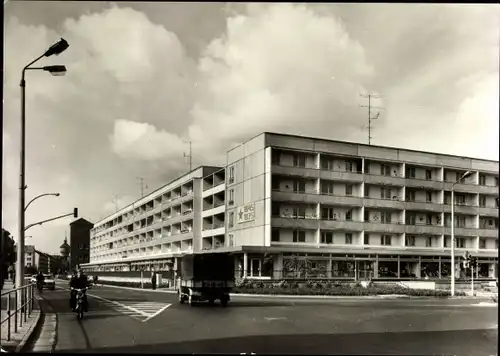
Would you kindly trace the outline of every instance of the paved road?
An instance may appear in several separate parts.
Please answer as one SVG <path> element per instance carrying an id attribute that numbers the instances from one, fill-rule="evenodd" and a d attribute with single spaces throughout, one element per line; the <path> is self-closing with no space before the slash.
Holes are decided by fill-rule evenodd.
<path id="1" fill-rule="evenodd" d="M 56 352 L 169 353 L 232 353 L 253 352 L 258 353 L 321 354 L 448 354 L 481 356 L 497 354 L 497 306 L 475 305 L 479 301 L 467 300 L 317 300 L 297 299 L 279 300 L 263 298 L 234 297 L 229 307 L 201 305 L 194 307 L 177 304 L 175 294 L 158 293 L 99 286 L 89 291 L 90 311 L 83 321 L 79 322 L 74 314 L 68 311 L 68 290 L 44 291 L 44 296 L 58 315 L 57 340 Z"/>

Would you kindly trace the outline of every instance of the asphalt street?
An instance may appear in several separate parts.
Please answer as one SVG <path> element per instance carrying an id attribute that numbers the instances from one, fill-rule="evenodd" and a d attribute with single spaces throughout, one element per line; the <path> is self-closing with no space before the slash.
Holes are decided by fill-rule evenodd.
<path id="1" fill-rule="evenodd" d="M 56 352 L 157 353 L 239 353 L 338 354 L 412 354 L 496 355 L 498 339 L 498 308 L 485 301 L 466 299 L 402 299 L 398 300 L 376 299 L 334 299 L 316 300 L 296 298 L 283 300 L 268 298 L 234 297 L 227 308 L 202 304 L 193 307 L 179 304 L 175 294 L 159 293 L 100 286 L 89 290 L 90 311 L 82 321 L 78 321 L 75 314 L 69 310 L 69 291 L 61 289 L 67 287 L 67 281 L 54 291 L 44 291 L 43 297 L 57 314 L 58 319 Z"/>

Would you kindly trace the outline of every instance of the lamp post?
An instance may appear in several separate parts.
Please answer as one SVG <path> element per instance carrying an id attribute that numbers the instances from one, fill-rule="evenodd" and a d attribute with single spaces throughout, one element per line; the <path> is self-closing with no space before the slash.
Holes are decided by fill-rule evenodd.
<path id="1" fill-rule="evenodd" d="M 451 246 L 452 244 L 451 251 L 451 296 L 455 296 L 455 246 L 454 225 L 454 206 L 455 202 L 454 197 L 454 188 L 456 184 L 460 182 L 464 179 L 472 174 L 474 172 L 467 171 L 456 181 L 452 184 L 451 191 Z"/>
<path id="2" fill-rule="evenodd" d="M 40 70 L 47 71 L 54 75 L 60 75 L 66 73 L 66 68 L 60 65 L 41 67 L 30 67 L 35 63 L 44 57 L 49 57 L 53 55 L 58 55 L 65 51 L 69 46 L 66 40 L 62 39 L 54 44 L 41 55 L 24 67 L 22 71 L 20 86 L 21 86 L 21 119 L 20 142 L 20 163 L 19 192 L 19 207 L 18 218 L 19 240 L 17 251 L 16 276 L 16 285 L 18 288 L 24 286 L 24 269 L 25 219 L 25 191 L 26 187 L 25 180 L 25 169 L 26 123 L 26 102 L 25 98 L 26 86 L 25 75 L 27 70 Z M 23 306 L 23 293 L 18 290 L 18 296 L 19 306 Z"/>

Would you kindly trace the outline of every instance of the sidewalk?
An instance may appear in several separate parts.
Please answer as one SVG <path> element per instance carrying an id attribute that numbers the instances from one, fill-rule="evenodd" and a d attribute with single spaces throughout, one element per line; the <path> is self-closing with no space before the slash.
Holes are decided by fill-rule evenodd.
<path id="1" fill-rule="evenodd" d="M 16 308 L 13 297 L 11 297 L 10 310 L 11 308 L 10 329 L 10 339 L 8 342 L 8 332 L 9 326 L 7 307 L 7 296 L 3 296 L 1 302 L 1 310 L 0 314 L 1 328 L 1 348 L 9 352 L 20 352 L 23 348 L 34 330 L 41 316 L 38 299 L 34 303 L 34 308 L 30 315 L 26 317 L 26 322 L 24 322 L 24 316 L 22 316 L 22 326 L 19 328 L 19 321 L 21 317 L 20 313 L 18 314 L 17 323 L 17 333 L 15 327 L 15 316 L 14 312 Z M 13 289 L 13 285 L 11 281 L 6 281 L 2 290 L 2 294 L 7 291 Z"/>

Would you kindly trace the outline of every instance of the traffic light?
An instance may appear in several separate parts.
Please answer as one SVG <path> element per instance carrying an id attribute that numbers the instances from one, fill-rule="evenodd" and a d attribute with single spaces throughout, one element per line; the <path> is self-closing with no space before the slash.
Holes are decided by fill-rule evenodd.
<path id="1" fill-rule="evenodd" d="M 78 208 L 74 208 L 74 214 L 73 212 L 74 218 L 76 218 L 78 217 Z"/>

